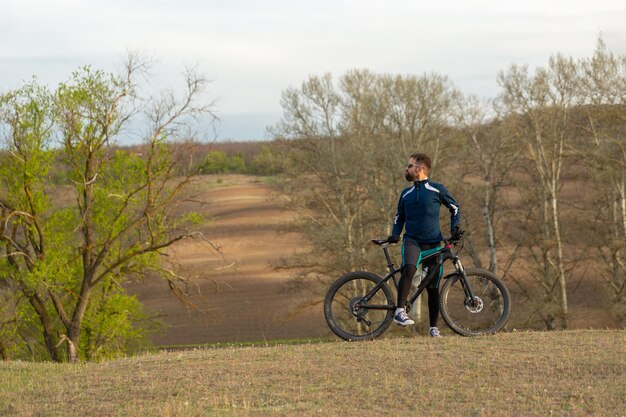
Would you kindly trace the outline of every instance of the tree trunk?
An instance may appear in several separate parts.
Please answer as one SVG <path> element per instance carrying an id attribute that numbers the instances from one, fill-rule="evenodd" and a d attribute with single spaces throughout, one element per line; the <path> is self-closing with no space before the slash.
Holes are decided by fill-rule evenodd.
<path id="1" fill-rule="evenodd" d="M 626 182 L 623 176 L 620 181 L 616 181 L 616 183 L 614 186 L 617 192 L 616 192 L 618 200 L 618 205 L 620 209 L 619 213 L 621 217 L 621 223 L 617 224 L 621 224 L 622 232 L 626 236 Z"/>
<path id="2" fill-rule="evenodd" d="M 486 226 L 487 237 L 489 249 L 489 271 L 497 275 L 497 264 L 496 249 L 493 224 L 491 220 L 490 211 L 490 186 L 488 178 L 485 178 L 485 188 L 483 204 L 481 210 L 483 215 L 483 219 Z"/>
<path id="3" fill-rule="evenodd" d="M 56 362 L 62 362 L 62 358 L 59 350 L 59 346 L 55 336 L 52 322 L 44 303 L 36 293 L 28 297 L 28 300 L 35 310 L 43 329 L 43 336 L 46 349 L 52 360 Z"/>
<path id="4" fill-rule="evenodd" d="M 412 306 L 412 312 L 416 318 L 416 323 L 411 329 L 413 334 L 418 335 L 421 328 L 423 328 L 424 315 L 422 310 L 422 296 L 421 293 Z"/>
<path id="5" fill-rule="evenodd" d="M 611 205 L 612 216 L 613 224 L 611 228 L 612 233 L 612 238 L 609 246 L 611 250 L 612 274 L 609 279 L 609 285 L 613 292 L 613 297 L 611 297 L 611 307 L 613 314 L 618 326 L 624 326 L 624 310 L 623 306 L 624 300 L 624 289 L 626 286 L 626 269 L 623 257 L 624 249 L 624 239 L 626 235 L 626 197 L 624 181 L 617 180 L 613 182 L 613 188 L 614 200 Z"/>
<path id="6" fill-rule="evenodd" d="M 3 340 L 0 340 L 0 356 L 1 356 L 3 361 L 8 361 L 10 358 L 7 351 L 6 346 Z"/>
<path id="7" fill-rule="evenodd" d="M 544 195 L 541 226 L 543 237 L 541 244 L 541 248 L 543 259 L 543 278 L 542 287 L 544 290 L 543 306 L 547 307 L 547 313 L 542 317 L 547 330 L 555 330 L 555 316 L 552 307 L 557 301 L 554 296 L 554 289 L 555 279 L 559 279 L 555 275 L 555 271 L 553 268 L 554 263 L 552 249 L 550 230 L 550 196 Z"/>
<path id="8" fill-rule="evenodd" d="M 88 305 L 91 291 L 91 285 L 92 277 L 88 276 L 84 278 L 80 296 L 68 330 L 67 340 L 68 344 L 67 355 L 67 360 L 70 362 L 78 362 L 79 358 L 79 354 L 78 350 L 80 333 L 83 319 Z"/>
<path id="9" fill-rule="evenodd" d="M 422 306 L 422 294 L 416 299 L 416 300 L 411 307 L 412 312 L 416 318 L 416 325 L 412 327 L 412 332 L 417 335 L 419 331 L 423 326 L 424 316 Z M 421 277 L 422 269 L 417 270 L 412 282 L 411 290 L 411 294 L 409 296 L 415 291 L 421 282 L 422 276 Z"/>
<path id="10" fill-rule="evenodd" d="M 94 276 L 95 248 L 95 229 L 93 217 L 94 195 L 94 184 L 97 177 L 95 156 L 90 150 L 85 163 L 85 180 L 83 194 L 84 213 L 83 214 L 83 229 L 82 227 L 84 245 L 82 249 L 83 269 L 83 276 L 80 295 L 76 305 L 74 313 L 67 329 L 67 360 L 70 362 L 78 362 L 79 358 L 79 340 L 82 323 L 89 301 Z"/>
<path id="11" fill-rule="evenodd" d="M 559 299 L 560 303 L 562 318 L 561 316 L 563 329 L 567 329 L 568 309 L 567 290 L 565 273 L 563 263 L 563 246 L 561 238 L 559 219 L 559 215 L 558 202 L 555 194 L 551 194 L 551 205 L 553 221 L 553 229 L 556 248 L 556 262 L 560 295 Z"/>

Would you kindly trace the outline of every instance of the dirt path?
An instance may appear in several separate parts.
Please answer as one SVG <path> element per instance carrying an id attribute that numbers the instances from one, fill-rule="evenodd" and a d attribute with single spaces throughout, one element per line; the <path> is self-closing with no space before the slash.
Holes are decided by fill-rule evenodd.
<path id="1" fill-rule="evenodd" d="M 277 197 L 261 178 L 241 176 L 206 176 L 194 184 L 198 190 L 193 199 L 194 209 L 212 219 L 198 228 L 208 239 L 221 247 L 224 259 L 220 258 L 207 243 L 199 241 L 186 241 L 177 245 L 172 252 L 173 258 L 179 262 L 185 276 L 190 276 L 208 301 L 211 312 L 206 316 L 181 304 L 169 290 L 165 282 L 155 279 L 128 285 L 129 292 L 138 296 L 149 314 L 158 316 L 167 326 L 152 337 L 156 345 L 209 343 L 313 337 L 327 333 L 320 305 L 297 315 L 289 314 L 301 302 L 286 290 L 285 284 L 291 277 L 290 273 L 273 267 L 281 258 L 292 256 L 301 238 L 293 233 L 279 233 L 279 226 L 293 217 L 276 202 Z"/>

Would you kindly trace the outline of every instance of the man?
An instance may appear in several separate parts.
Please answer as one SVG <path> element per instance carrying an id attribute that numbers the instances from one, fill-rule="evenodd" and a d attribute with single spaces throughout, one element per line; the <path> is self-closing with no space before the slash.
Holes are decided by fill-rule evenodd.
<path id="1" fill-rule="evenodd" d="M 414 184 L 403 190 L 400 196 L 396 215 L 394 219 L 392 234 L 387 240 L 393 243 L 397 242 L 404 226 L 405 228 L 402 250 L 402 269 L 400 281 L 398 287 L 398 299 L 397 308 L 394 315 L 394 323 L 403 326 L 413 325 L 414 321 L 410 319 L 405 310 L 407 299 L 421 250 L 426 250 L 438 247 L 443 239 L 439 224 L 439 212 L 442 204 L 449 209 L 452 235 L 459 230 L 460 214 L 459 206 L 442 184 L 429 181 L 428 176 L 431 166 L 431 159 L 425 154 L 417 153 L 410 156 L 405 175 L 406 180 Z M 439 314 L 439 300 L 438 287 L 441 276 L 441 270 L 439 277 L 427 287 L 430 327 L 429 333 L 431 337 L 441 337 L 437 325 Z M 430 271 L 437 266 L 437 259 L 428 261 L 423 267 L 427 267 Z"/>

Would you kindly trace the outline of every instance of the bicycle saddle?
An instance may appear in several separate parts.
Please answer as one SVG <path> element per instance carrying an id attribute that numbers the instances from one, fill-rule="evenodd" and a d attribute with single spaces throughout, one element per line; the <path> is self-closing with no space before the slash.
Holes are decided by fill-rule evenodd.
<path id="1" fill-rule="evenodd" d="M 372 239 L 371 242 L 377 245 L 381 246 L 386 243 L 388 243 L 387 239 Z"/>

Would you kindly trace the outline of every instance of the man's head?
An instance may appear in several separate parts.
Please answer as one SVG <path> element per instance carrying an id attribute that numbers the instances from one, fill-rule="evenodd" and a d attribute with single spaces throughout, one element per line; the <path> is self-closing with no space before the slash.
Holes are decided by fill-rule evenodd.
<path id="1" fill-rule="evenodd" d="M 426 179 L 431 168 L 432 161 L 428 155 L 420 153 L 416 153 L 410 156 L 406 170 L 405 175 L 406 180 L 410 182 Z"/>

